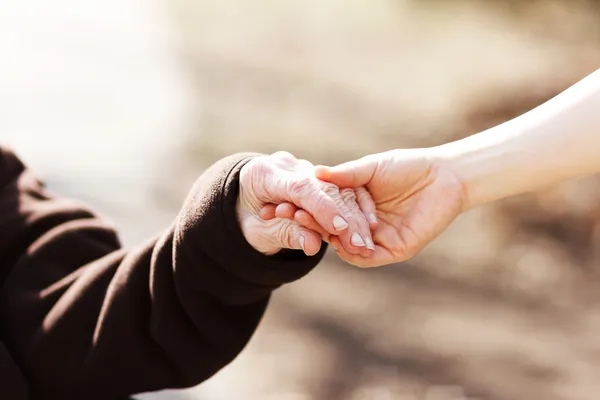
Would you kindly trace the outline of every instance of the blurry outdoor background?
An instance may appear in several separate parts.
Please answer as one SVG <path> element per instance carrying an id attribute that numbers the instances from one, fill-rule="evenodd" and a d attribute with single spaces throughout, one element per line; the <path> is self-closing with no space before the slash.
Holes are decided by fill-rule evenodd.
<path id="1" fill-rule="evenodd" d="M 600 67 L 600 1 L 463 0 L 0 0 L 0 142 L 14 147 L 55 192 L 87 200 L 118 225 L 127 247 L 161 230 L 174 217 L 193 180 L 213 161 L 232 152 L 286 150 L 317 163 L 334 163 L 393 148 L 436 145 L 468 135 L 525 112 Z M 332 255 L 308 278 L 277 291 L 262 325 L 243 354 L 211 380 L 193 390 L 146 395 L 142 399 L 265 400 L 390 400 L 591 400 L 600 398 L 600 178 L 591 178 L 470 212 L 457 220 L 448 231 L 411 263 L 361 271 L 341 263 Z"/>

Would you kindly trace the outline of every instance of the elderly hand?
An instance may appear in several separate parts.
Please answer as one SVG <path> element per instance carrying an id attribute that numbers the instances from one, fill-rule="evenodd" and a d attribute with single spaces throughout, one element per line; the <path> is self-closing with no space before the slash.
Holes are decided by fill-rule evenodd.
<path id="1" fill-rule="evenodd" d="M 308 256 L 317 254 L 322 244 L 322 236 L 337 235 L 336 244 L 344 250 L 345 254 L 368 257 L 374 252 L 374 245 L 371 233 L 371 226 L 362 210 L 373 211 L 376 207 L 366 191 L 356 198 L 353 190 L 340 191 L 336 185 L 321 181 L 315 178 L 313 165 L 307 161 L 297 159 L 287 152 L 279 152 L 272 155 L 257 157 L 246 164 L 240 171 L 240 190 L 237 207 L 237 215 L 243 233 L 249 244 L 262 253 L 272 255 L 283 249 L 302 249 Z M 277 217 L 284 213 L 301 208 L 319 230 L 315 231 L 288 219 Z"/>

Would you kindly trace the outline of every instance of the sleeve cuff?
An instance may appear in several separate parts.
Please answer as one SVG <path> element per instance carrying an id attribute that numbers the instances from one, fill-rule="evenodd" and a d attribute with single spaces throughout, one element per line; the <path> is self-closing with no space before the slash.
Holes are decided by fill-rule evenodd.
<path id="1" fill-rule="evenodd" d="M 211 273 L 211 278 L 205 278 L 202 285 L 208 285 L 207 291 L 213 290 L 223 298 L 224 285 L 228 287 L 228 291 L 242 290 L 264 292 L 301 278 L 313 269 L 321 260 L 327 247 L 323 245 L 319 253 L 311 257 L 306 256 L 302 251 L 284 251 L 272 256 L 266 256 L 254 249 L 246 240 L 239 225 L 236 213 L 236 208 L 239 191 L 239 179 L 241 168 L 252 159 L 262 155 L 253 153 L 233 155 L 220 160 L 209 168 L 198 180 L 183 208 L 175 234 L 175 241 L 178 257 L 185 262 L 178 265 L 191 264 L 193 270 L 201 267 L 194 265 L 200 253 L 212 261 L 213 268 L 217 268 L 222 274 L 215 270 Z"/>
<path id="2" fill-rule="evenodd" d="M 267 256 L 257 251 L 248 243 L 243 235 L 237 217 L 236 208 L 239 191 L 239 177 L 242 167 L 259 154 L 238 155 L 239 159 L 230 170 L 224 185 L 220 203 L 221 211 L 225 221 L 227 239 L 231 245 L 231 250 L 236 259 L 248 260 L 243 264 L 229 263 L 225 265 L 231 272 L 245 280 L 263 285 L 272 286 L 292 282 L 306 275 L 321 261 L 328 247 L 324 242 L 318 254 L 309 257 L 299 250 L 284 250 L 273 256 Z"/>

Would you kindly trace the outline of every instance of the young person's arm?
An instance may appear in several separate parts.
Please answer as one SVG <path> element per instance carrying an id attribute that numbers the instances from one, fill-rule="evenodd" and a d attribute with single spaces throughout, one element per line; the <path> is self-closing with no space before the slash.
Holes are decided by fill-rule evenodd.
<path id="1" fill-rule="evenodd" d="M 312 258 L 293 250 L 272 256 L 263 255 L 249 244 L 240 228 L 236 211 L 240 171 L 253 156 L 237 155 L 220 160 L 200 177 L 177 218 L 166 232 L 129 251 L 122 250 L 114 229 L 87 208 L 77 203 L 50 195 L 13 154 L 0 148 L 0 372 L 0 398 L 15 400 L 36 399 L 117 399 L 141 392 L 193 386 L 205 380 L 231 361 L 244 348 L 260 320 L 272 291 L 282 284 L 296 280 L 310 271 L 321 260 L 325 246 Z"/>
<path id="2" fill-rule="evenodd" d="M 559 182 L 600 172 L 600 71 L 596 71 L 550 101 L 519 117 L 483 132 L 458 141 L 443 145 L 435 149 L 437 154 L 464 184 L 467 194 L 464 208 L 468 209 L 514 195 L 536 190 Z"/>
<path id="3" fill-rule="evenodd" d="M 507 197 L 539 189 L 559 182 L 600 172 L 600 71 L 597 71 L 550 101 L 519 117 L 486 131 L 458 141 L 431 148 L 413 149 L 399 149 L 371 155 L 333 167 L 318 167 L 315 172 L 317 177 L 343 188 L 366 187 L 375 202 L 379 224 L 374 233 L 375 251 L 372 257 L 366 258 L 350 254 L 341 247 L 334 236 L 331 240 L 332 246 L 336 247 L 341 258 L 357 266 L 378 266 L 407 260 L 413 257 L 442 232 L 463 211 Z M 315 220 L 297 221 L 308 228 L 316 225 Z"/>

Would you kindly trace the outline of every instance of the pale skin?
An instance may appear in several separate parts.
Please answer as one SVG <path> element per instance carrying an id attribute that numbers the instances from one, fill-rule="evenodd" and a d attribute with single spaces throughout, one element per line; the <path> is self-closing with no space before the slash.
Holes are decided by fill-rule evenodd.
<path id="1" fill-rule="evenodd" d="M 523 115 L 493 128 L 461 140 L 430 148 L 391 151 L 372 155 L 333 167 L 318 166 L 315 170 L 315 177 L 343 188 L 365 187 L 371 195 L 375 204 L 378 224 L 373 229 L 375 251 L 369 256 L 348 253 L 335 235 L 330 240 L 341 259 L 358 266 L 372 267 L 408 260 L 439 235 L 461 212 L 505 198 L 541 189 L 564 181 L 583 177 L 600 172 L 600 69 L 553 99 Z M 323 234 L 323 227 L 305 210 L 288 205 L 278 217 L 293 219 L 301 226 Z"/>
<path id="2" fill-rule="evenodd" d="M 349 254 L 368 257 L 375 251 L 368 219 L 375 210 L 375 205 L 365 188 L 345 189 L 340 191 L 336 185 L 315 179 L 314 166 L 305 160 L 300 160 L 285 152 L 279 152 L 274 154 L 255 158 L 242 167 L 239 180 L 240 188 L 237 204 L 237 216 L 243 234 L 248 243 L 261 253 L 271 256 L 284 249 L 302 250 L 307 256 L 318 254 L 322 244 L 322 236 L 336 235 L 340 247 Z M 268 204 L 283 202 L 289 207 L 300 207 L 315 216 L 313 222 L 319 224 L 319 234 L 288 219 L 274 218 L 275 207 Z M 286 207 L 281 205 L 280 210 Z"/>

